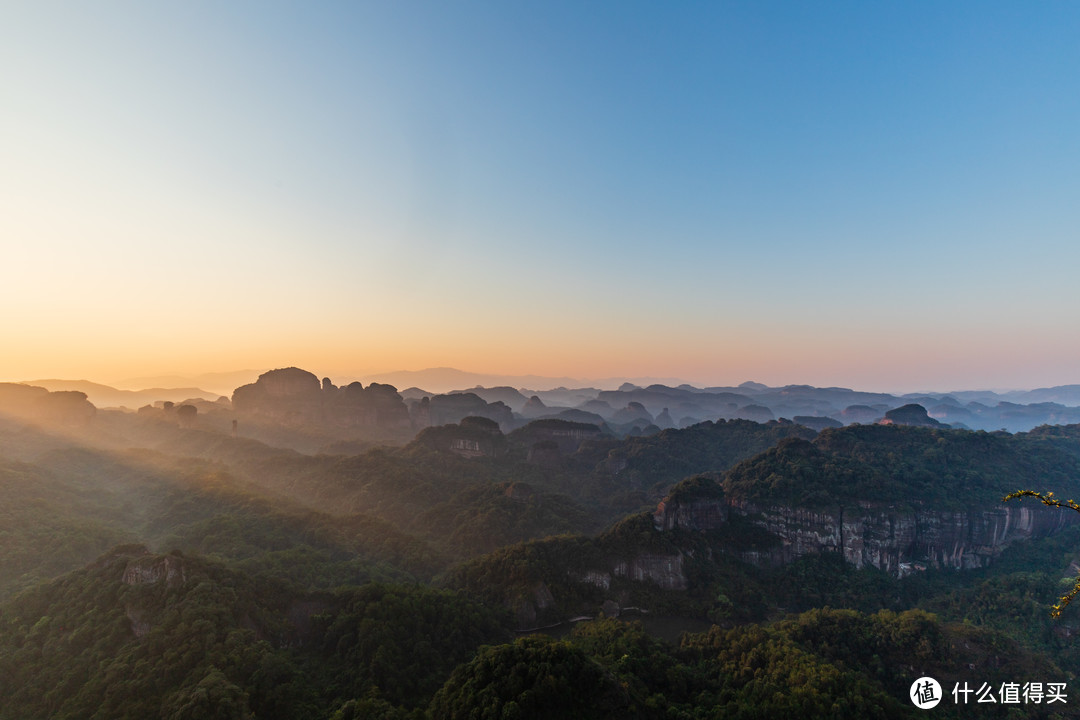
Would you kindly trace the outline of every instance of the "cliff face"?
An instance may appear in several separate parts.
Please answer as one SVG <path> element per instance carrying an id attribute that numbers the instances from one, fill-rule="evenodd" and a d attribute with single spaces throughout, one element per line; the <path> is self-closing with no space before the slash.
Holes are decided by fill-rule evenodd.
<path id="1" fill-rule="evenodd" d="M 534 446 L 540 443 L 553 443 L 561 454 L 570 454 L 576 452 L 583 442 L 602 437 L 603 433 L 599 427 L 593 424 L 576 422 L 567 420 L 550 418 L 533 421 L 511 433 L 515 440 L 529 446 Z"/>
<path id="2" fill-rule="evenodd" d="M 425 445 L 437 451 L 451 453 L 464 457 L 498 457 L 506 452 L 507 442 L 497 423 L 489 419 L 480 417 L 468 417 L 456 425 L 444 425 L 425 429 L 417 435 L 415 443 Z"/>
<path id="3" fill-rule="evenodd" d="M 470 416 L 487 418 L 497 423 L 506 432 L 513 426 L 513 414 L 509 407 L 500 401 L 489 403 L 474 393 L 459 393 L 447 395 L 432 396 L 426 409 L 427 420 L 431 426 L 438 426 L 458 423 Z"/>
<path id="4" fill-rule="evenodd" d="M 901 509 L 881 504 L 863 503 L 850 507 L 822 510 L 732 502 L 722 497 L 683 500 L 666 500 L 659 505 L 654 516 L 656 527 L 661 530 L 683 529 L 701 531 L 720 528 L 735 512 L 778 538 L 780 543 L 771 549 L 743 551 L 743 559 L 758 565 L 786 564 L 806 554 L 827 551 L 842 552 L 846 560 L 857 567 L 870 566 L 902 576 L 918 566 L 964 569 L 984 567 L 1008 545 L 1015 541 L 1047 536 L 1080 520 L 1078 514 L 1034 505 L 1013 505 L 990 509 L 958 512 Z"/>
<path id="5" fill-rule="evenodd" d="M 668 531 L 678 528 L 694 531 L 704 531 L 718 528 L 729 519 L 729 505 L 722 499 L 697 499 L 689 501 L 681 501 L 668 498 L 660 502 L 654 514 L 656 528 L 663 531 Z"/>
<path id="6" fill-rule="evenodd" d="M 133 550 L 138 555 L 128 560 L 121 579 L 122 584 L 133 586 L 163 583 L 169 590 L 181 587 L 188 578 L 183 559 L 169 555 L 161 556 L 150 554 L 144 547 Z M 152 618 L 153 612 L 146 607 L 136 603 L 126 602 L 124 606 L 125 613 L 130 623 L 131 630 L 136 637 L 144 637 L 153 627 Z"/>
<path id="7" fill-rule="evenodd" d="M 687 580 L 683 568 L 683 561 L 684 557 L 681 553 L 673 555 L 650 553 L 643 553 L 629 560 L 616 563 L 613 569 L 613 575 L 630 579 L 639 582 L 650 582 L 664 589 L 685 590 L 687 586 Z"/>
<path id="8" fill-rule="evenodd" d="M 625 578 L 633 581 L 650 583 L 667 590 L 686 590 L 688 581 L 683 568 L 684 554 L 642 553 L 628 559 L 614 561 L 607 569 L 599 570 L 595 569 L 577 573 L 572 576 L 578 581 L 589 584 L 604 590 L 610 589 L 613 578 Z"/>
<path id="9" fill-rule="evenodd" d="M 129 561 L 122 577 L 122 582 L 127 585 L 140 585 L 151 584 L 164 581 L 168 587 L 173 588 L 181 586 L 186 581 L 186 574 L 182 559 L 172 556 L 164 556 L 146 555 Z"/>
<path id="10" fill-rule="evenodd" d="M 9 415 L 28 419 L 32 421 L 72 426 L 83 426 L 89 424 L 96 414 L 96 407 L 89 402 L 85 393 L 78 391 L 59 391 L 51 392 L 41 387 L 10 383 L 0 383 L 0 415 Z"/>

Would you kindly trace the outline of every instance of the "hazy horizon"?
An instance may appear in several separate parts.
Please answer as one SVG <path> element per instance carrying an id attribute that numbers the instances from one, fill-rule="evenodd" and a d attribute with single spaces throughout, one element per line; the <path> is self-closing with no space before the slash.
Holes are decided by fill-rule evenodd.
<path id="1" fill-rule="evenodd" d="M 792 3 L 466 5 L 191 3 L 175 5 L 90 4 L 16 3 L 0 8 L 0 79 L 6 91 L 0 121 L 0 246 L 4 263 L 1 377 L 115 380 L 236 368 L 299 366 L 330 377 L 364 377 L 411 368 L 452 367 L 507 376 L 681 378 L 694 385 L 805 384 L 904 392 L 969 388 L 1039 388 L 1078 382 L 1080 313 L 1075 286 L 1080 107 L 1072 69 L 1080 65 L 1080 5 Z"/>
<path id="2" fill-rule="evenodd" d="M 851 389 L 857 392 L 885 393 L 899 396 L 922 393 L 945 394 L 952 392 L 991 392 L 1004 394 L 1080 383 L 1058 383 L 1054 385 L 1022 387 L 935 386 L 904 388 L 864 386 L 840 383 L 825 385 L 803 382 L 766 383 L 752 377 L 732 382 L 707 382 L 675 377 L 630 376 L 580 377 L 529 375 L 508 375 L 478 372 L 460 368 L 432 367 L 418 369 L 359 373 L 323 373 L 319 368 L 290 365 L 279 365 L 258 370 L 216 371 L 201 373 L 167 373 L 127 378 L 97 378 L 84 376 L 3 378 L 0 382 L 28 383 L 52 381 L 67 382 L 89 382 L 127 391 L 191 387 L 227 396 L 240 385 L 255 381 L 259 375 L 274 369 L 296 367 L 330 379 L 338 386 L 359 380 L 365 385 L 375 382 L 390 382 L 400 391 L 413 387 L 437 393 L 468 389 L 478 386 L 490 387 L 507 385 L 520 389 L 543 391 L 560 387 L 577 388 L 615 389 L 625 382 L 642 386 L 657 384 L 673 387 L 684 384 L 701 389 L 709 387 L 737 387 L 745 383 L 760 383 L 772 388 L 791 386 L 835 387 Z"/>

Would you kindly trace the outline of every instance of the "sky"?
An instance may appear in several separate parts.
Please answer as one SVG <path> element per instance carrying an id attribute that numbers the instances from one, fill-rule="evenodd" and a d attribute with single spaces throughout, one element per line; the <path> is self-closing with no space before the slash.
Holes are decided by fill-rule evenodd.
<path id="1" fill-rule="evenodd" d="M 0 381 L 54 377 L 97 380 L 297 365 L 332 377 L 443 366 L 506 375 L 679 378 L 702 385 L 804 383 L 886 391 L 1029 388 L 1080 382 L 1080 236 L 1080 4 L 1060 2 L 574 2 L 68 2 L 0 3 Z"/>

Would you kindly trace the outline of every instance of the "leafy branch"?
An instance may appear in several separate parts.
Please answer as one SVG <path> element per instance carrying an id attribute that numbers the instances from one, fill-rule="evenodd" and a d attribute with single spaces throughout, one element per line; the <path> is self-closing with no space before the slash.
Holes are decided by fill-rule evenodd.
<path id="1" fill-rule="evenodd" d="M 1030 490 L 1020 490 L 1008 494 L 1003 498 L 1004 502 L 1014 499 L 1025 497 L 1032 497 L 1037 499 L 1045 505 L 1051 507 L 1068 508 L 1080 513 L 1080 505 L 1071 499 L 1063 501 L 1054 497 L 1054 492 L 1049 492 L 1045 494 Z M 1051 612 L 1051 618 L 1059 618 L 1064 610 L 1080 592 L 1080 575 L 1078 575 L 1071 591 L 1060 598 L 1058 604 L 1054 605 Z"/>

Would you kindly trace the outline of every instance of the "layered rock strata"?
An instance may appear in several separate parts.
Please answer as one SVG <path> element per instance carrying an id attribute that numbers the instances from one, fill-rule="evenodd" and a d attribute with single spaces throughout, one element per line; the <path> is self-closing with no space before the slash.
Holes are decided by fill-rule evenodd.
<path id="1" fill-rule="evenodd" d="M 847 561 L 857 567 L 874 567 L 896 575 L 903 575 L 919 567 L 940 567 L 962 569 L 984 567 L 1012 542 L 1050 535 L 1080 520 L 1078 514 L 1034 505 L 1013 505 L 983 510 L 957 511 L 900 508 L 867 502 L 829 509 L 814 509 L 732 502 L 724 497 L 681 501 L 668 499 L 659 505 L 654 516 L 657 529 L 703 531 L 721 528 L 733 513 L 743 516 L 778 539 L 778 543 L 771 548 L 741 551 L 743 559 L 758 565 L 786 564 L 806 554 L 829 551 L 842 553 Z"/>

